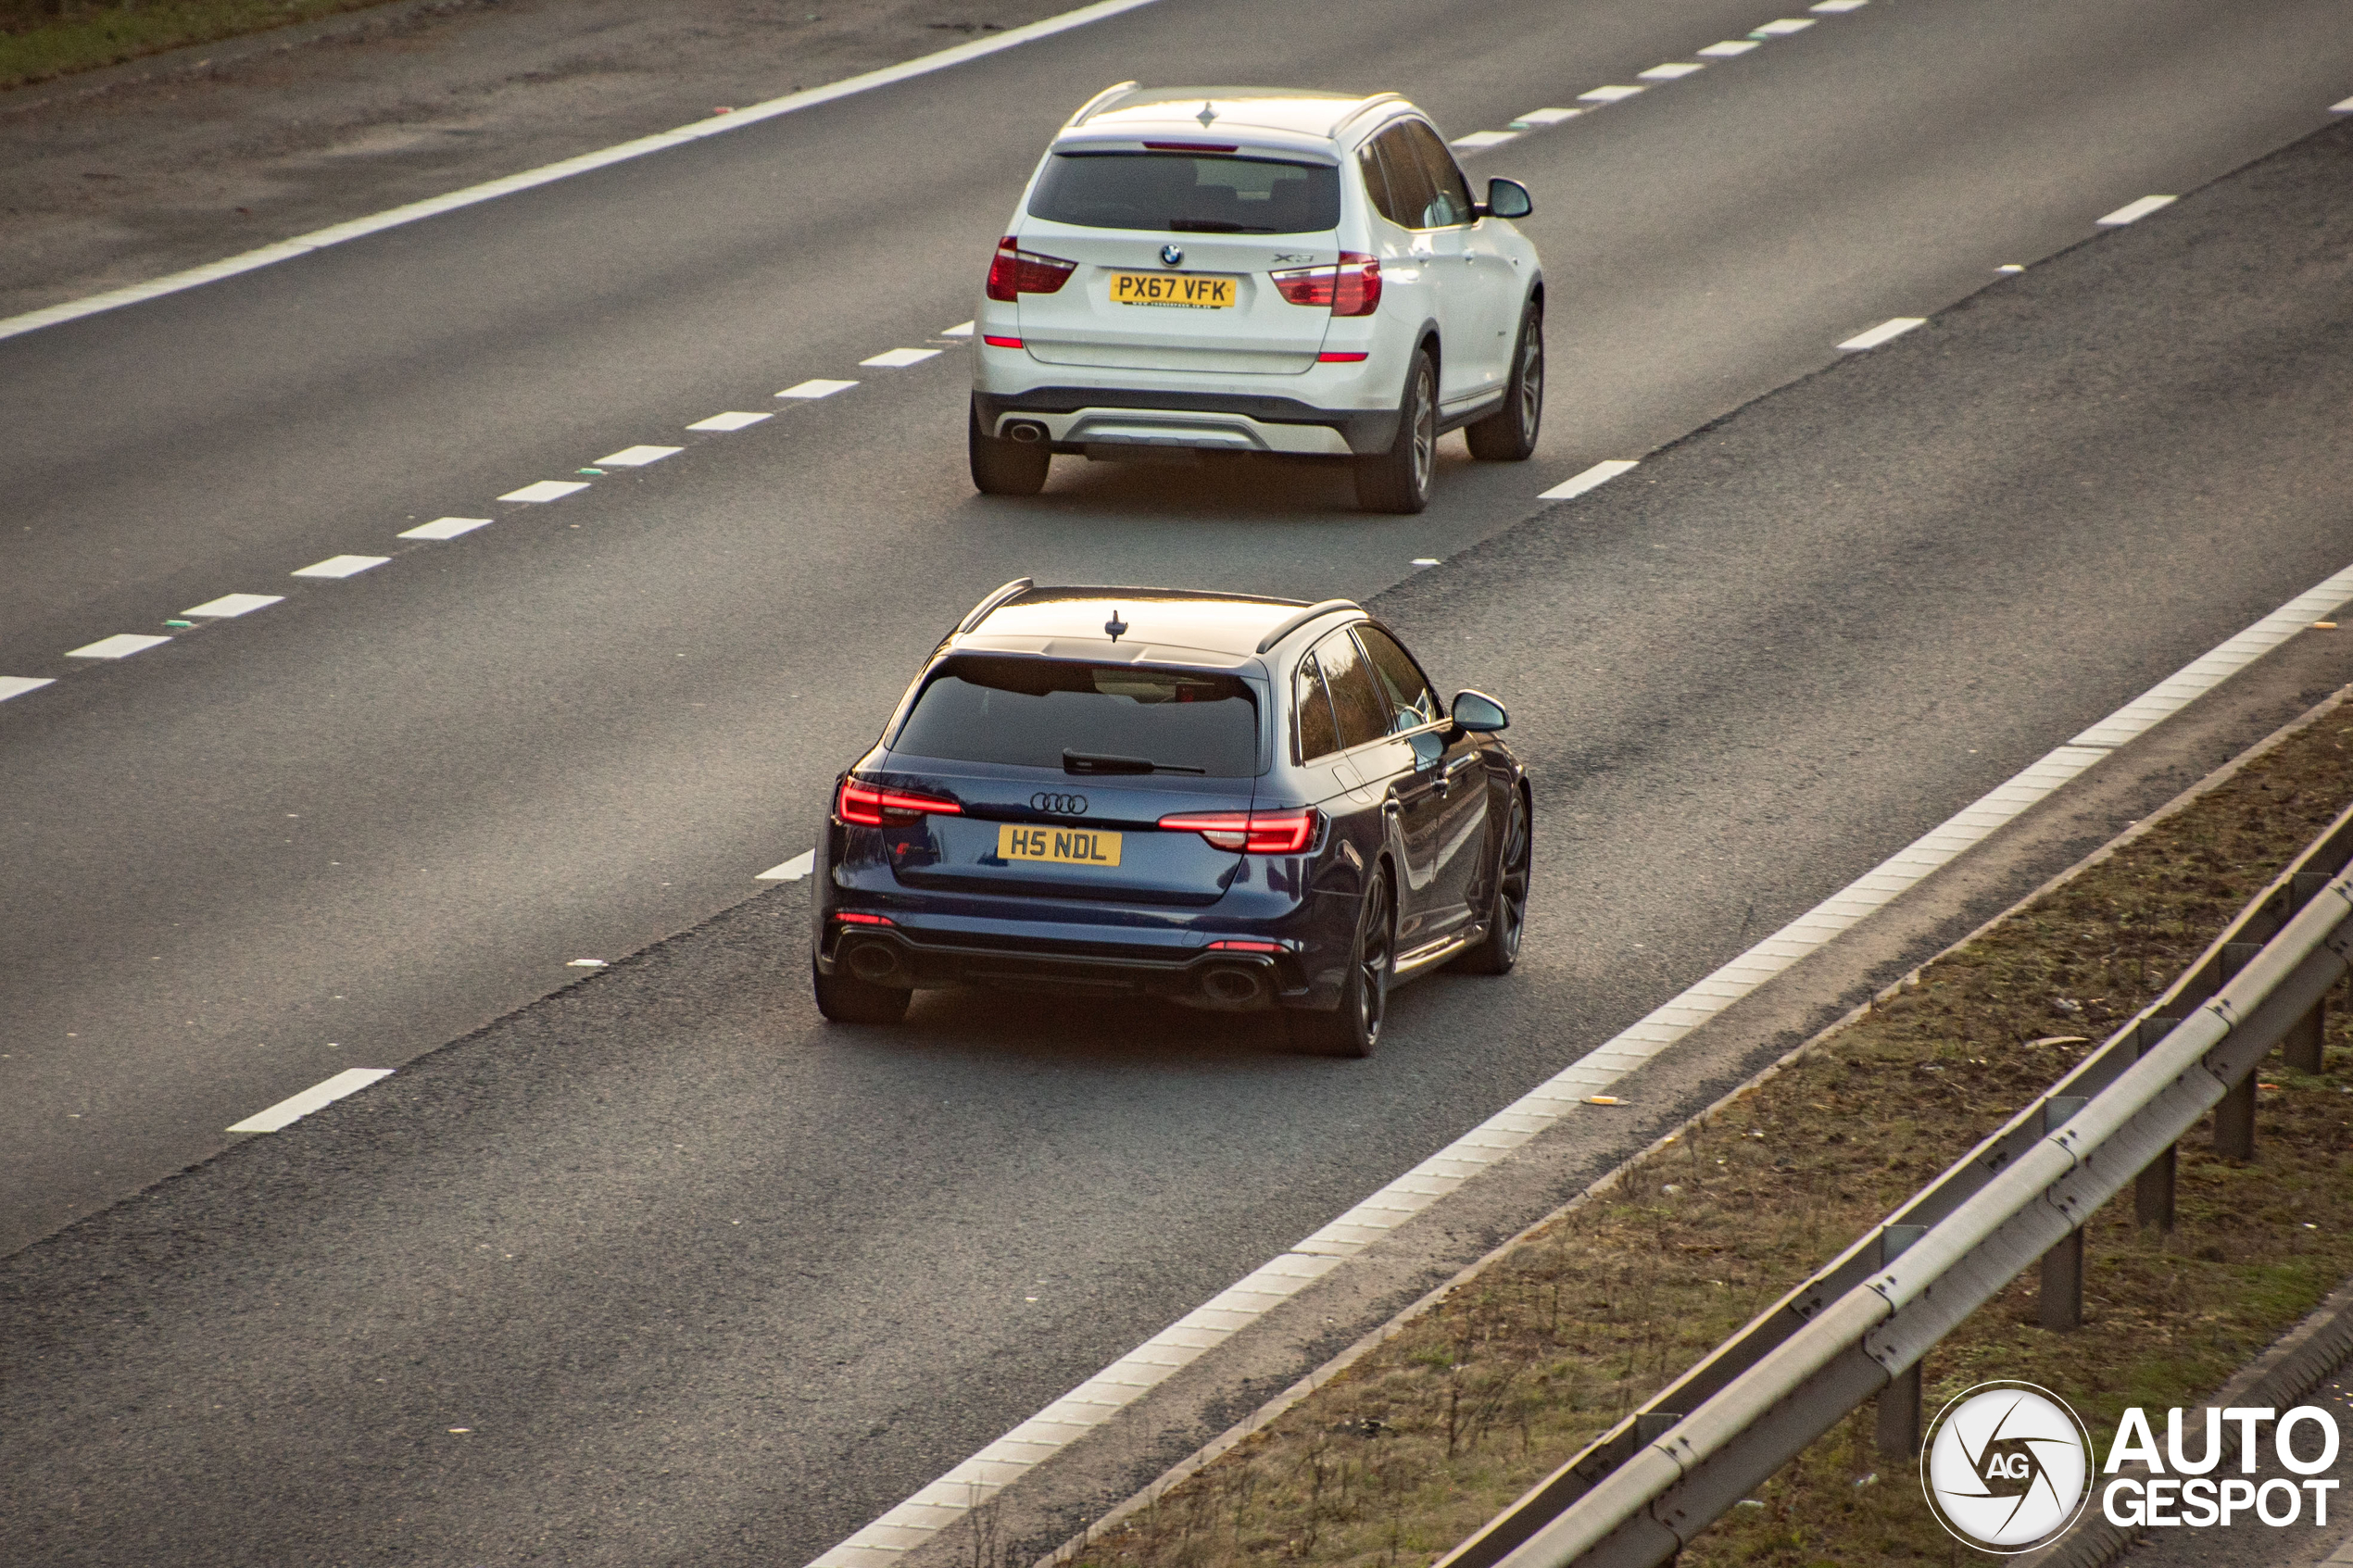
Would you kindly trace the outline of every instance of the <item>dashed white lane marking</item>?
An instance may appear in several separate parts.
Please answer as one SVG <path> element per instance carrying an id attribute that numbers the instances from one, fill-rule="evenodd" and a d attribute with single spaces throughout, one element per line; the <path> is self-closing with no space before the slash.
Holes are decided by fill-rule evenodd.
<path id="1" fill-rule="evenodd" d="M 775 395 L 779 398 L 800 399 L 816 399 L 829 396 L 859 384 L 856 381 L 813 378 L 779 392 Z"/>
<path id="2" fill-rule="evenodd" d="M 1645 90 L 1641 86 L 1622 85 L 1607 85 L 1579 94 L 1579 101 L 1605 104 L 1617 102 L 1638 94 Z"/>
<path id="3" fill-rule="evenodd" d="M 1836 345 L 1838 350 L 1843 352 L 1857 352 L 1875 348 L 1923 324 L 1926 318 L 1898 318 L 1889 320 Z"/>
<path id="4" fill-rule="evenodd" d="M 814 1561 L 810 1568 L 884 1568 L 955 1525 L 1023 1475 L 1293 1295 L 1589 1103 L 1609 1104 L 1608 1089 L 1686 1035 L 1914 886 L 2109 754 L 2113 742 L 2085 745 L 2082 736 L 2052 751 L 1849 884 L 1633 1024 L 1271 1261 L 1128 1353 Z M 2353 568 L 2346 569 L 2152 690 L 2153 697 L 2198 670 L 2207 690 L 2292 633 L 2294 626 L 2353 598 Z M 2246 657 L 2219 674 L 2206 667 L 2233 648 Z M 2083 735 L 2097 734 L 2139 706 L 2134 703 Z"/>
<path id="5" fill-rule="evenodd" d="M 125 633 L 113 635 L 68 652 L 66 658 L 111 660 L 129 657 L 170 641 L 170 636 Z"/>
<path id="6" fill-rule="evenodd" d="M 1639 466 L 1638 460 L 1605 460 L 1595 464 L 1567 480 L 1539 494 L 1539 499 L 1558 500 L 1578 496 Z"/>
<path id="7" fill-rule="evenodd" d="M 2331 112 L 2339 113 L 2353 114 L 2353 98 L 2348 98 L 2331 106 Z"/>
<path id="8" fill-rule="evenodd" d="M 398 538 L 446 541 L 488 525 L 494 520 L 484 518 L 443 517 L 399 533 Z"/>
<path id="9" fill-rule="evenodd" d="M 1550 126 L 1581 115 L 1587 111 L 1572 107 L 1546 107 L 1516 116 L 1511 123 L 1536 126 Z"/>
<path id="10" fill-rule="evenodd" d="M 2128 225 L 2175 202 L 2179 198 L 2170 194 L 2154 194 L 2142 197 L 2096 220 L 2096 227 L 2119 227 Z"/>
<path id="11" fill-rule="evenodd" d="M 1807 8 L 1815 13 L 1843 14 L 1862 8 L 1869 0 L 1818 0 Z"/>
<path id="12" fill-rule="evenodd" d="M 647 445 L 631 446 L 595 460 L 595 467 L 644 467 L 684 450 L 676 446 Z"/>
<path id="13" fill-rule="evenodd" d="M 1815 19 L 1809 18 L 1780 19 L 1753 30 L 1751 36 L 1785 36 L 1801 31 L 1815 25 Z"/>
<path id="14" fill-rule="evenodd" d="M 391 1074 L 394 1070 L 357 1068 L 344 1071 L 327 1080 L 225 1129 L 231 1133 L 263 1133 L 278 1131 L 296 1121 Z"/>
<path id="15" fill-rule="evenodd" d="M 1638 73 L 1638 79 L 1644 81 L 1670 81 L 1679 80 L 1705 69 L 1705 65 L 1692 62 L 1667 62 L 1649 69 Z"/>
<path id="16" fill-rule="evenodd" d="M 755 880 L 787 881 L 800 880 L 810 875 L 813 868 L 813 847 L 758 874 Z"/>
<path id="17" fill-rule="evenodd" d="M 773 418 L 773 413 L 766 411 L 758 412 L 728 411 L 712 416 L 684 427 L 690 431 L 735 432 Z"/>
<path id="18" fill-rule="evenodd" d="M 552 502 L 590 487 L 585 482 L 550 480 L 535 483 L 497 497 L 501 501 L 540 503 Z"/>
<path id="19" fill-rule="evenodd" d="M 385 563 L 390 558 L 356 555 L 338 555 L 290 573 L 294 577 L 310 579 L 346 579 Z"/>
<path id="20" fill-rule="evenodd" d="M 1714 58 L 1730 58 L 1760 47 L 1759 42 L 1753 40 L 1727 40 L 1706 46 L 1694 52 L 1700 56 Z"/>
<path id="21" fill-rule="evenodd" d="M 4 701 L 53 684 L 56 678 L 40 678 L 0 676 L 0 701 Z"/>
<path id="22" fill-rule="evenodd" d="M 224 619 L 236 618 L 283 601 L 284 596 L 235 593 L 223 596 L 182 611 L 182 616 L 193 619 Z"/>
<path id="23" fill-rule="evenodd" d="M 608 960 L 593 958 L 582 958 L 567 961 L 566 967 L 577 967 L 590 969 L 608 967 Z"/>
<path id="24" fill-rule="evenodd" d="M 1457 149 L 1474 151 L 1518 139 L 1516 132 L 1481 131 L 1455 139 L 1450 144 Z"/>
<path id="25" fill-rule="evenodd" d="M 2001 264 L 1994 269 L 1998 273 L 2011 274 L 2021 273 L 2026 270 L 2024 266 L 2020 264 Z"/>
<path id="26" fill-rule="evenodd" d="M 1441 564 L 1440 558 L 1414 558 L 1410 563 L 1416 567 L 1429 567 Z"/>
<path id="27" fill-rule="evenodd" d="M 946 338 L 970 338 L 975 330 L 975 322 L 968 320 L 943 330 L 937 335 Z"/>
<path id="28" fill-rule="evenodd" d="M 897 65 L 699 120 L 691 124 L 336 225 L 182 272 L 0 320 L 0 339 L 231 277 L 377 232 L 668 149 L 950 68 L 1152 4 L 1156 0 L 1100 0 L 1093 4 Z"/>
<path id="29" fill-rule="evenodd" d="M 873 356 L 859 362 L 862 367 L 894 368 L 907 368 L 937 356 L 942 351 L 935 348 L 915 348 L 899 347 Z"/>

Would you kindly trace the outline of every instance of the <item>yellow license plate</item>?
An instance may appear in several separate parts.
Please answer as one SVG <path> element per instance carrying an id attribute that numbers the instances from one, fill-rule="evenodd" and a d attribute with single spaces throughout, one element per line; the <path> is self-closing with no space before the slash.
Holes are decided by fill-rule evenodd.
<path id="1" fill-rule="evenodd" d="M 1000 829 L 997 852 L 1001 859 L 1040 861 L 1115 867 L 1120 864 L 1122 835 L 1117 832 L 1003 824 Z"/>
<path id="2" fill-rule="evenodd" d="M 1111 301 L 1116 305 L 1162 306 L 1192 308 L 1230 308 L 1238 302 L 1236 279 L 1196 274 L 1118 272 L 1111 275 Z"/>

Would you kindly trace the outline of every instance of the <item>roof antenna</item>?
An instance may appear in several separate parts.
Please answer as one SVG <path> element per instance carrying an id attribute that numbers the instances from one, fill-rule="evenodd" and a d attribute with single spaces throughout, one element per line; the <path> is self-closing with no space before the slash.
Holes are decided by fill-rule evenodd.
<path id="1" fill-rule="evenodd" d="M 1201 113 L 1195 118 L 1207 129 L 1217 117 L 1212 102 L 1205 100 Z"/>
<path id="2" fill-rule="evenodd" d="M 1114 644 L 1129 630 L 1128 626 L 1120 617 L 1118 610 L 1115 607 L 1112 619 L 1104 624 L 1104 629 Z"/>

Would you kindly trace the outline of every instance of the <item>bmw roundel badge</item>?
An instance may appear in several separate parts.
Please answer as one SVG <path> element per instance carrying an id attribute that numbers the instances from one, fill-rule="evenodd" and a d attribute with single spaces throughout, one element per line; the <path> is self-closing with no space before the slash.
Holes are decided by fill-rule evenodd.
<path id="1" fill-rule="evenodd" d="M 1183 248 L 1173 243 L 1164 244 L 1160 253 L 1162 260 L 1168 266 L 1175 267 L 1180 265 L 1185 257 Z"/>

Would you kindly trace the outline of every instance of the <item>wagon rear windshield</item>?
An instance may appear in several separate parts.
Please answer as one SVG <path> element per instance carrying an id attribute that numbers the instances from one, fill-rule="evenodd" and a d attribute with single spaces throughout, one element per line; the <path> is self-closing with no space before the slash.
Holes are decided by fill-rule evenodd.
<path id="1" fill-rule="evenodd" d="M 1340 216 L 1339 171 L 1335 167 L 1264 158 L 1143 152 L 1054 154 L 1027 207 L 1032 216 L 1056 222 L 1114 229 L 1225 233 L 1290 233 L 1326 231 L 1337 227 Z"/>
<path id="2" fill-rule="evenodd" d="M 945 759 L 1063 770 L 1066 753 L 1082 758 L 1082 769 L 1123 772 L 1126 761 L 1155 763 L 1160 771 L 1227 778 L 1252 777 L 1256 771 L 1258 721 L 1255 694 L 1247 683 L 1229 674 L 1047 659 L 964 655 L 946 660 L 928 681 L 894 741 L 892 752 Z"/>

